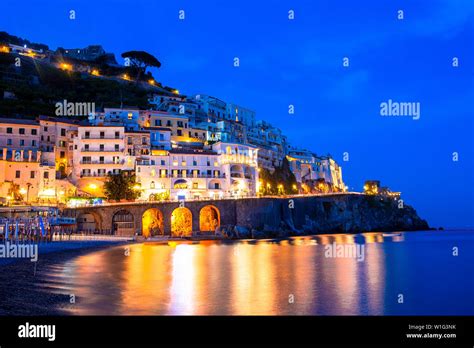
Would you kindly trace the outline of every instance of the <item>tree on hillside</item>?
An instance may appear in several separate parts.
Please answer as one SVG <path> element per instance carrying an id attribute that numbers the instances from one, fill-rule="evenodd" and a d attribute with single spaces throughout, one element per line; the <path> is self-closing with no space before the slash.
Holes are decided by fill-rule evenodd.
<path id="1" fill-rule="evenodd" d="M 152 67 L 161 68 L 161 62 L 157 58 L 150 54 L 144 51 L 128 51 L 121 54 L 122 57 L 126 59 L 128 58 L 130 62 L 130 66 L 137 69 L 137 77 L 136 82 L 140 81 L 141 76 L 145 73 L 148 67 Z"/>
<path id="2" fill-rule="evenodd" d="M 140 195 L 139 191 L 134 189 L 135 181 L 135 175 L 126 175 L 123 171 L 119 174 L 108 174 L 106 181 L 104 184 L 104 193 L 108 201 L 109 200 L 113 200 L 118 201 L 123 199 L 128 200 L 133 200 L 137 199 Z"/>

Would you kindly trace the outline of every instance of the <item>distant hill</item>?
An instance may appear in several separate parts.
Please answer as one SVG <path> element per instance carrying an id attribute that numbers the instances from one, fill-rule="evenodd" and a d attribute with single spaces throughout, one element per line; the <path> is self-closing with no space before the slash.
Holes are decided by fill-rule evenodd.
<path id="1" fill-rule="evenodd" d="M 111 56 L 104 55 L 93 61 L 82 60 L 70 57 L 65 57 L 59 52 L 50 51 L 47 45 L 34 43 L 0 31 L 0 45 L 10 44 L 20 46 L 26 45 L 30 48 L 47 52 L 46 58 L 38 59 L 34 55 L 30 56 L 17 52 L 0 52 L 0 116 L 15 117 L 15 115 L 24 115 L 28 117 L 35 117 L 40 114 L 47 115 L 54 115 L 56 102 L 66 100 L 70 102 L 94 102 L 97 108 L 112 107 L 123 105 L 131 105 L 144 109 L 149 108 L 148 98 L 155 94 L 170 95 L 174 89 L 167 87 L 162 88 L 159 82 L 148 84 L 149 79 L 154 81 L 153 76 L 149 73 L 143 75 L 143 79 L 139 82 L 122 79 L 121 74 L 127 73 L 131 76 L 136 76 L 135 72 L 132 67 L 125 67 L 114 64 L 107 64 Z M 59 68 L 61 62 L 84 68 L 80 71 L 69 71 Z M 98 77 L 91 74 L 92 69 L 99 69 L 101 73 Z M 16 66 L 15 61 L 20 58 L 21 66 Z"/>

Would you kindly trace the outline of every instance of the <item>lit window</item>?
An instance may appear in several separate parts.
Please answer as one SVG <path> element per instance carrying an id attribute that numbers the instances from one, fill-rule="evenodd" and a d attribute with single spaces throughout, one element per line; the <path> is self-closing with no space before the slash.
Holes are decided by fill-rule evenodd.
<path id="1" fill-rule="evenodd" d="M 155 188 L 155 183 L 153 180 L 150 184 L 150 188 L 153 189 Z"/>

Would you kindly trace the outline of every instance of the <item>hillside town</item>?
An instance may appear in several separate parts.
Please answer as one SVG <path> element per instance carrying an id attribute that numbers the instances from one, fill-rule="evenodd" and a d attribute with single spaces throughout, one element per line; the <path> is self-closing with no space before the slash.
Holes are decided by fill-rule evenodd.
<path id="1" fill-rule="evenodd" d="M 342 169 L 330 155 L 322 156 L 308 150 L 293 147 L 282 130 L 263 120 L 257 120 L 256 111 L 206 94 L 188 96 L 179 93 L 177 89 L 162 86 L 149 75 L 137 82 L 151 88 L 146 109 L 121 105 L 114 107 L 96 107 L 93 100 L 72 103 L 66 100 L 57 101 L 55 115 L 37 115 L 35 119 L 23 117 L 0 118 L 0 196 L 4 198 L 3 204 L 65 204 L 69 206 L 100 204 L 107 196 L 104 186 L 111 176 L 122 175 L 133 179 L 133 190 L 137 191 L 134 201 L 196 200 L 253 197 L 265 195 L 280 195 L 343 192 L 347 189 L 342 178 Z M 58 49 L 55 53 L 12 44 L 1 46 L 2 52 L 48 63 L 62 71 L 79 73 L 96 78 L 116 79 L 129 84 L 131 77 L 124 73 L 114 77 L 106 77 L 94 62 L 100 61 L 108 67 L 120 69 L 113 55 L 106 53 L 101 46 L 90 46 L 84 49 Z M 268 179 L 276 170 L 287 167 L 294 177 L 291 185 Z M 3 98 L 15 98 L 15 94 L 5 90 Z"/>

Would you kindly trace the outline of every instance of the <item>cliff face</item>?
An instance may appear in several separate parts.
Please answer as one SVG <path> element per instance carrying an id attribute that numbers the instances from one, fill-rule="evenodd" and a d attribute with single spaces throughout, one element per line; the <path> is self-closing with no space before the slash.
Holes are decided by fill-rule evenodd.
<path id="1" fill-rule="evenodd" d="M 263 198 L 236 203 L 236 227 L 232 226 L 223 227 L 224 233 L 233 237 L 262 237 L 324 233 L 355 233 L 375 231 L 404 231 L 429 229 L 428 223 L 420 218 L 412 207 L 407 205 L 399 206 L 399 202 L 386 197 L 349 194 L 342 195 L 302 197 L 287 199 Z"/>
<path id="2" fill-rule="evenodd" d="M 354 233 L 364 231 L 398 231 L 421 230 L 429 229 L 427 222 L 419 217 L 413 207 L 407 205 L 399 206 L 398 202 L 392 199 L 374 196 L 358 195 L 351 195 L 327 201 L 323 200 L 311 203 L 312 208 L 305 217 L 305 222 L 302 227 L 304 231 L 310 231 L 315 233 L 322 232 L 343 232 Z"/>

